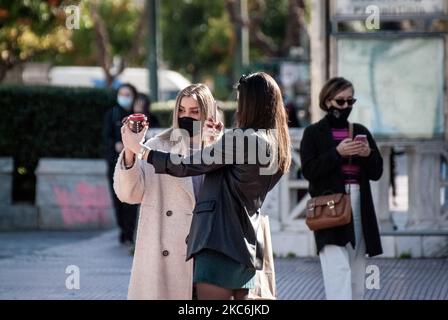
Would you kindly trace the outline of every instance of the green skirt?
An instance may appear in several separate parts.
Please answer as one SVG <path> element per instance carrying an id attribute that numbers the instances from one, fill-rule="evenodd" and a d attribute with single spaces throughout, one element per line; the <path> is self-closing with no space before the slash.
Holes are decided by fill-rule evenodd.
<path id="1" fill-rule="evenodd" d="M 194 258 L 194 268 L 193 283 L 209 283 L 223 288 L 232 289 L 253 289 L 255 282 L 255 269 L 245 266 L 223 254 L 213 250 L 206 249 L 199 252 Z"/>

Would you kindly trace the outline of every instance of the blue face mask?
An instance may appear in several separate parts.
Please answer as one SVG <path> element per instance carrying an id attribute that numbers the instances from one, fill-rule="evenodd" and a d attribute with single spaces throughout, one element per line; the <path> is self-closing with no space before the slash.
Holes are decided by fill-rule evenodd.
<path id="1" fill-rule="evenodd" d="M 133 101 L 132 97 L 128 96 L 123 96 L 119 95 L 117 98 L 117 101 L 118 103 L 124 110 L 129 111 L 130 111 L 132 107 L 132 103 Z"/>

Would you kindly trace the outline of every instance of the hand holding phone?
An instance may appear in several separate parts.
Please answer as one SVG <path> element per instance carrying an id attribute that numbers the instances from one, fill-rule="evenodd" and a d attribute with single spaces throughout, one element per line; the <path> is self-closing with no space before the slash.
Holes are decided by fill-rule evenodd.
<path id="1" fill-rule="evenodd" d="M 368 144 L 367 135 L 361 134 L 357 135 L 356 136 L 354 139 L 355 142 L 360 142 L 364 144 Z"/>
<path id="2" fill-rule="evenodd" d="M 135 133 L 139 133 L 143 130 L 145 126 L 149 124 L 148 118 L 143 114 L 139 113 L 135 113 L 122 119 L 122 123 L 128 125 L 131 130 Z"/>
<path id="3" fill-rule="evenodd" d="M 363 157 L 367 157 L 371 154 L 372 150 L 369 145 L 368 138 L 367 140 L 367 135 L 357 135 L 354 139 L 354 141 L 362 144 L 361 148 L 360 146 L 360 150 L 358 153 L 359 156 Z"/>

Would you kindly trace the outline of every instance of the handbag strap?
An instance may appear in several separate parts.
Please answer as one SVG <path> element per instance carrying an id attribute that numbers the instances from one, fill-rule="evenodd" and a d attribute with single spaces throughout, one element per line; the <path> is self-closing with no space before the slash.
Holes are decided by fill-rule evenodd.
<path id="1" fill-rule="evenodd" d="M 352 139 L 353 139 L 353 132 L 354 128 L 353 127 L 353 123 L 349 122 L 349 138 Z"/>
<path id="2" fill-rule="evenodd" d="M 349 122 L 349 137 L 352 141 L 353 140 L 353 136 L 354 128 L 353 123 Z M 349 165 L 351 165 L 352 161 L 352 156 L 350 156 L 348 162 L 349 160 Z M 350 196 L 351 192 L 351 184 L 349 184 L 349 189 L 348 193 Z"/>

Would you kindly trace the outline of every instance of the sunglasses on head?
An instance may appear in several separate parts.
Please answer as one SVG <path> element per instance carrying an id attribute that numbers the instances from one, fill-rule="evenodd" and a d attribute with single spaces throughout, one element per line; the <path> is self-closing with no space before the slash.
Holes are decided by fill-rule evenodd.
<path id="1" fill-rule="evenodd" d="M 355 105 L 354 104 L 356 103 L 357 99 L 352 98 L 348 99 L 345 99 L 340 98 L 336 99 L 333 99 L 339 107 L 340 106 L 344 106 L 346 102 L 349 106 Z"/>
<path id="2" fill-rule="evenodd" d="M 234 89 L 238 89 L 237 90 L 244 84 L 247 83 L 247 76 L 244 74 L 243 74 L 236 85 L 235 84 Z"/>

